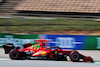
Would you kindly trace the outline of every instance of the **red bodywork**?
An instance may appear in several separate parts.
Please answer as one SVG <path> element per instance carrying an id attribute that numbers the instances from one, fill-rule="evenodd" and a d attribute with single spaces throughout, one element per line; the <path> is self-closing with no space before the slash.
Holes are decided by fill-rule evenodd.
<path id="1" fill-rule="evenodd" d="M 25 47 L 22 49 L 14 49 L 10 51 L 9 55 L 11 59 L 26 59 L 27 57 L 32 58 L 30 57 L 37 58 L 42 58 L 43 60 L 43 58 L 47 59 L 60 60 L 67 60 L 67 56 L 68 57 L 72 60 L 71 61 L 75 62 L 79 62 L 81 58 L 82 60 L 82 62 L 89 62 L 87 61 L 92 62 L 93 62 L 93 59 L 91 57 L 85 56 L 79 53 L 78 51 L 74 50 L 64 50 L 58 47 L 45 47 L 45 45 L 41 43 L 42 44 L 37 44 L 26 47 Z"/>

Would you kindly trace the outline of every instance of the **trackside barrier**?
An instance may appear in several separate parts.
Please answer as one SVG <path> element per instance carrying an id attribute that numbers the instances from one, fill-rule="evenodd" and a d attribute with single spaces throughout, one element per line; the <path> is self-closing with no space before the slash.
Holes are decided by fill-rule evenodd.
<path id="1" fill-rule="evenodd" d="M 15 47 L 28 43 L 34 43 L 34 39 L 37 39 L 38 37 L 38 35 L 32 35 L 28 34 L 30 35 L 26 34 L 8 34 L 0 33 L 0 46 L 1 46 L 8 43 L 13 43 Z"/>
<path id="2" fill-rule="evenodd" d="M 93 36 L 79 35 L 46 35 L 38 34 L 40 35 L 25 34 L 14 34 L 8 33 L 10 34 L 4 33 L 0 33 L 0 46 L 1 46 L 8 43 L 13 43 L 15 47 L 28 43 L 36 43 L 36 41 L 33 40 L 37 40 L 37 42 L 38 42 L 42 40 L 44 41 L 45 39 L 46 46 L 58 46 L 62 48 L 63 49 L 72 49 L 77 50 L 75 49 L 80 50 L 100 50 L 100 36 Z"/>
<path id="3" fill-rule="evenodd" d="M 48 39 L 52 39 L 52 41 L 47 44 L 50 46 L 55 46 L 53 45 L 58 46 L 64 49 L 73 49 L 77 50 L 75 49 L 80 50 L 100 50 L 100 36 L 93 36 L 79 35 L 46 35 L 47 40 Z"/>

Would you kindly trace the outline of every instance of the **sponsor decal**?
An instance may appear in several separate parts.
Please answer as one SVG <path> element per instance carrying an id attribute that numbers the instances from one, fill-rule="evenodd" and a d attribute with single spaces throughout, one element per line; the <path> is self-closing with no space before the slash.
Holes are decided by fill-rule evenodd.
<path id="1" fill-rule="evenodd" d="M 56 54 L 59 52 L 55 51 L 55 55 Z"/>
<path id="2" fill-rule="evenodd" d="M 39 55 L 39 52 L 38 52 L 34 55 Z"/>
<path id="3" fill-rule="evenodd" d="M 59 53 L 59 55 L 62 55 L 62 53 Z"/>
<path id="4" fill-rule="evenodd" d="M 55 46 L 58 46 L 64 48 L 75 48 L 76 46 L 76 44 L 82 44 L 82 42 L 76 42 L 76 39 L 72 37 L 58 37 L 57 39 L 56 37 L 56 42 L 59 42 L 55 44 L 57 45 Z"/>
<path id="5" fill-rule="evenodd" d="M 28 55 L 30 55 L 34 53 L 36 52 L 32 50 L 29 52 L 29 50 L 25 50 L 27 51 L 23 51 Z"/>
<path id="6" fill-rule="evenodd" d="M 46 56 L 47 54 L 48 53 L 44 51 L 42 52 L 41 53 L 42 56 Z"/>
<path id="7" fill-rule="evenodd" d="M 1 46 L 8 43 L 13 43 L 15 47 L 16 46 L 17 47 L 18 46 L 29 43 L 34 43 L 34 39 L 25 39 L 13 38 L 13 35 L 5 35 L 5 38 L 0 38 L 0 46 Z"/>
<path id="8" fill-rule="evenodd" d="M 63 49 L 74 49 L 74 50 L 78 49 L 79 50 L 84 49 L 84 47 L 86 40 L 87 36 L 83 35 L 46 35 L 47 39 L 51 39 L 51 40 L 48 44 L 48 46 L 57 46 Z"/>

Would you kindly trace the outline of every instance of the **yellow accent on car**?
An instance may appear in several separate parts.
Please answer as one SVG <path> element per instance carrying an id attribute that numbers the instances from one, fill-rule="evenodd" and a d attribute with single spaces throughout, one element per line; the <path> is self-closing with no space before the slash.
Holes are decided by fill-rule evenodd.
<path id="1" fill-rule="evenodd" d="M 57 54 L 57 51 L 55 51 L 55 54 Z"/>
<path id="2" fill-rule="evenodd" d="M 42 52 L 41 53 L 42 56 L 46 56 L 47 53 L 44 51 Z"/>

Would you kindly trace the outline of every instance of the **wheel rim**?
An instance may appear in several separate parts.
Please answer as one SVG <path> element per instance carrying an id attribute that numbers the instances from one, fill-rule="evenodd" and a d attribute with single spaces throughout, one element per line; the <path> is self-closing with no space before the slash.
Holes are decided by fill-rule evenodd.
<path id="1" fill-rule="evenodd" d="M 10 58 L 13 59 L 18 59 L 19 55 L 19 52 L 15 50 L 14 50 L 10 52 Z"/>
<path id="2" fill-rule="evenodd" d="M 79 59 L 79 55 L 77 53 L 73 53 L 72 56 L 72 60 L 78 60 Z"/>
<path id="3" fill-rule="evenodd" d="M 18 57 L 18 53 L 14 51 L 14 52 L 11 53 L 11 57 L 13 58 L 17 58 Z"/>

